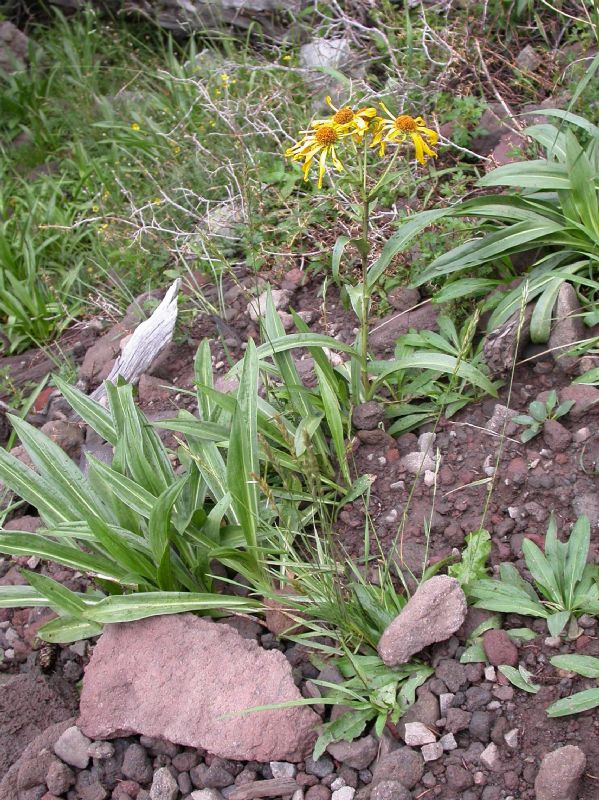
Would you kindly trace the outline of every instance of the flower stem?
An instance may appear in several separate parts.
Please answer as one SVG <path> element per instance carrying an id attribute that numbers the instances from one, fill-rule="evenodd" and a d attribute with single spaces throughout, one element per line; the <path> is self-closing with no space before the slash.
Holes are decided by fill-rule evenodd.
<path id="1" fill-rule="evenodd" d="M 361 361 L 362 381 L 366 398 L 367 400 L 370 388 L 368 373 L 368 323 L 370 300 L 370 292 L 368 284 L 368 272 L 370 244 L 369 239 L 369 194 L 367 188 L 367 162 L 368 154 L 366 138 L 364 144 L 362 164 L 362 209 L 360 250 L 362 270 L 362 295 L 360 329 Z"/>

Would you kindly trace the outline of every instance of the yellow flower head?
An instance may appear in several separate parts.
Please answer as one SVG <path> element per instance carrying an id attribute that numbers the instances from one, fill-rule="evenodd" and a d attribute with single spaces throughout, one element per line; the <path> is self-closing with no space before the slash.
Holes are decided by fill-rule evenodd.
<path id="1" fill-rule="evenodd" d="M 335 148 L 343 138 L 351 135 L 352 131 L 330 123 L 323 124 L 314 123 L 312 128 L 304 133 L 303 137 L 294 145 L 286 150 L 285 155 L 295 161 L 303 160 L 303 168 L 304 180 L 307 180 L 313 160 L 318 157 L 319 167 L 318 188 L 322 188 L 322 181 L 326 170 L 327 160 L 329 156 L 334 166 L 338 171 L 342 171 L 343 167 L 337 155 Z"/>
<path id="2" fill-rule="evenodd" d="M 350 131 L 355 134 L 356 140 L 361 141 L 368 130 L 371 123 L 377 116 L 376 108 L 370 107 L 363 107 L 356 110 L 349 106 L 343 106 L 338 108 L 333 105 L 331 97 L 327 96 L 325 100 L 334 113 L 332 116 L 326 119 L 317 120 L 312 123 L 314 128 L 331 125 L 344 131 Z"/>
<path id="3" fill-rule="evenodd" d="M 136 131 L 140 130 L 140 125 L 137 123 L 135 122 L 131 124 L 131 129 Z"/>
<path id="4" fill-rule="evenodd" d="M 407 115 L 394 116 L 382 102 L 380 105 L 387 115 L 389 119 L 380 118 L 372 142 L 372 147 L 379 146 L 379 155 L 383 157 L 386 143 L 403 143 L 409 136 L 414 144 L 416 159 L 423 165 L 428 157 L 436 156 L 436 151 L 432 148 L 438 143 L 438 134 L 433 130 L 426 127 L 422 116 L 414 117 Z"/>

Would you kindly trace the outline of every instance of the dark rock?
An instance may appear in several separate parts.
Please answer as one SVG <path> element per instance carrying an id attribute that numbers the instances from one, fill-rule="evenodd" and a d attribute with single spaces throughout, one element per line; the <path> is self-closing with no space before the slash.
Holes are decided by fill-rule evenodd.
<path id="1" fill-rule="evenodd" d="M 586 333 L 582 318 L 582 313 L 575 289 L 570 283 L 564 282 L 560 288 L 554 312 L 555 322 L 552 329 L 548 344 L 557 367 L 569 375 L 576 374 L 579 362 L 579 356 L 566 355 L 567 351 L 577 342 L 586 338 Z"/>
<path id="2" fill-rule="evenodd" d="M 430 302 L 418 308 L 404 313 L 389 315 L 378 321 L 369 336 L 369 345 L 373 350 L 382 354 L 392 352 L 399 336 L 408 333 L 410 329 L 421 330 L 436 330 L 438 311 Z"/>
<path id="3" fill-rule="evenodd" d="M 61 795 L 67 792 L 70 787 L 75 783 L 75 777 L 73 772 L 68 766 L 57 759 L 53 759 L 46 774 L 45 782 L 49 791 L 56 795 Z"/>
<path id="4" fill-rule="evenodd" d="M 491 722 L 491 716 L 488 712 L 481 710 L 474 710 L 472 716 L 468 730 L 472 737 L 484 743 L 488 742 L 490 738 Z"/>
<path id="5" fill-rule="evenodd" d="M 369 766 L 377 755 L 378 747 L 378 742 L 373 736 L 369 735 L 350 742 L 341 741 L 328 745 L 327 750 L 335 760 L 355 769 L 362 770 Z"/>
<path id="6" fill-rule="evenodd" d="M 398 781 L 392 780 L 383 780 L 376 785 L 372 790 L 370 796 L 370 800 L 411 800 L 412 795 L 410 791 Z"/>
<path id="7" fill-rule="evenodd" d="M 176 800 L 179 794 L 179 788 L 176 780 L 170 771 L 167 767 L 162 767 L 154 773 L 152 784 L 150 791 L 150 796 L 151 800 Z"/>
<path id="8" fill-rule="evenodd" d="M 331 789 L 323 785 L 315 785 L 308 788 L 305 796 L 305 800 L 330 800 L 331 796 Z"/>
<path id="9" fill-rule="evenodd" d="M 445 729 L 449 732 L 455 734 L 468 728 L 471 720 L 472 714 L 459 708 L 449 708 L 446 715 L 446 724 Z"/>
<path id="10" fill-rule="evenodd" d="M 334 771 L 334 765 L 332 760 L 327 754 L 323 755 L 316 761 L 311 757 L 305 758 L 305 773 L 314 775 L 321 779 L 330 774 Z"/>
<path id="11" fill-rule="evenodd" d="M 353 409 L 352 416 L 352 421 L 353 425 L 356 430 L 374 430 L 385 420 L 385 413 L 383 405 L 374 401 L 369 401 L 358 405 Z"/>
<path id="12" fill-rule="evenodd" d="M 148 783 L 152 780 L 153 770 L 152 763 L 146 750 L 139 744 L 133 743 L 125 751 L 122 768 L 123 775 L 128 778 L 142 784 Z"/>
<path id="13" fill-rule="evenodd" d="M 84 439 L 84 428 L 80 423 L 63 420 L 54 420 L 48 422 L 42 426 L 41 431 L 44 434 L 65 451 L 68 456 L 75 461 L 79 460 L 81 453 L 81 449 Z"/>
<path id="14" fill-rule="evenodd" d="M 210 766 L 202 763 L 190 770 L 190 777 L 194 786 L 198 788 L 223 788 L 232 785 L 235 781 L 235 777 L 225 766 L 220 759 L 216 759 Z"/>
<path id="15" fill-rule="evenodd" d="M 371 786 L 374 788 L 377 784 L 383 781 L 397 781 L 410 790 L 421 780 L 424 770 L 424 762 L 422 756 L 417 752 L 408 747 L 403 747 L 387 754 L 379 759 L 374 767 Z"/>
<path id="16" fill-rule="evenodd" d="M 543 439 L 548 448 L 555 452 L 562 452 L 568 448 L 572 440 L 572 436 L 568 429 L 557 420 L 548 419 L 544 424 L 543 431 Z"/>
<path id="17" fill-rule="evenodd" d="M 470 772 L 463 767 L 458 765 L 449 765 L 446 770 L 447 783 L 449 787 L 458 791 L 463 791 L 473 786 L 474 781 Z"/>
<path id="18" fill-rule="evenodd" d="M 483 685 L 478 686 L 473 686 L 469 687 L 465 694 L 465 706 L 468 711 L 474 711 L 482 708 L 492 700 L 492 695 L 490 689 Z"/>
<path id="19" fill-rule="evenodd" d="M 444 682 L 450 692 L 457 692 L 462 685 L 466 682 L 466 667 L 453 659 L 447 659 L 440 662 L 437 666 L 435 672 L 436 676 Z"/>
<path id="20" fill-rule="evenodd" d="M 493 629 L 485 632 L 483 636 L 483 646 L 489 663 L 494 666 L 505 665 L 509 665 L 515 667 L 518 665 L 518 650 L 516 646 L 505 631 L 501 629 Z"/>

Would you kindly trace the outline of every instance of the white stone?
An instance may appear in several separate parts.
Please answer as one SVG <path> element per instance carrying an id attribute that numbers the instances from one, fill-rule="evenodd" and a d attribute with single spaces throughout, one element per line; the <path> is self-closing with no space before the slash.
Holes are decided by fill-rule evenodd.
<path id="1" fill-rule="evenodd" d="M 288 762 L 280 761 L 271 761 L 269 764 L 273 777 L 277 779 L 292 779 L 296 776 L 297 769 L 296 765 Z"/>
<path id="2" fill-rule="evenodd" d="M 223 800 L 223 795 L 217 790 L 213 788 L 209 788 L 207 789 L 197 790 L 192 792 L 190 796 L 191 800 Z"/>
<path id="3" fill-rule="evenodd" d="M 412 452 L 405 455 L 401 458 L 400 465 L 406 470 L 414 475 L 420 472 L 424 473 L 427 471 L 434 471 L 435 467 L 435 461 L 429 454 L 425 454 L 421 452 Z"/>
<path id="4" fill-rule="evenodd" d="M 353 800 L 356 790 L 349 786 L 345 786 L 333 792 L 332 796 L 332 800 Z"/>
<path id="5" fill-rule="evenodd" d="M 331 783 L 330 788 L 333 792 L 344 787 L 347 785 L 345 780 L 340 776 L 339 776 Z"/>
<path id="6" fill-rule="evenodd" d="M 252 321 L 257 321 L 266 314 L 268 292 L 264 292 L 251 300 L 248 304 L 247 311 Z M 288 291 L 279 289 L 272 289 L 271 294 L 272 300 L 275 310 L 283 309 L 289 302 L 291 296 Z"/>
<path id="7" fill-rule="evenodd" d="M 446 717 L 448 709 L 450 708 L 454 698 L 456 694 L 452 693 L 441 693 L 439 696 L 439 701 L 441 717 Z"/>
<path id="8" fill-rule="evenodd" d="M 405 726 L 404 740 L 407 746 L 420 746 L 436 742 L 436 736 L 427 726 L 420 722 L 407 722 Z"/>
<path id="9" fill-rule="evenodd" d="M 495 668 L 491 665 L 485 667 L 484 672 L 485 680 L 491 682 L 495 682 L 496 678 L 496 673 Z"/>
<path id="10" fill-rule="evenodd" d="M 431 470 L 426 470 L 424 473 L 424 484 L 428 487 L 432 487 L 435 483 L 435 472 Z"/>
<path id="11" fill-rule="evenodd" d="M 480 755 L 480 764 L 492 771 L 499 771 L 501 768 L 501 762 L 498 748 L 494 743 L 490 743 L 482 752 Z"/>
<path id="12" fill-rule="evenodd" d="M 310 42 L 301 46 L 299 53 L 300 66 L 306 69 L 310 69 L 324 67 L 329 67 L 338 68 L 347 64 L 351 57 L 351 50 L 348 40 L 344 38 L 329 39 L 321 38 L 316 38 Z"/>
<path id="13" fill-rule="evenodd" d="M 435 761 L 439 759 L 443 754 L 444 748 L 440 742 L 434 742 L 424 745 L 421 749 L 421 753 L 425 762 Z"/>
<path id="14" fill-rule="evenodd" d="M 519 745 L 519 732 L 518 728 L 514 728 L 504 734 L 504 739 L 507 745 L 511 749 L 517 749 Z"/>
<path id="15" fill-rule="evenodd" d="M 440 738 L 439 742 L 445 751 L 451 751 L 457 749 L 457 743 L 455 737 L 453 733 L 448 733 Z"/>
<path id="16" fill-rule="evenodd" d="M 88 752 L 91 741 L 89 738 L 83 735 L 77 726 L 72 726 L 64 731 L 54 745 L 54 751 L 57 756 L 68 765 L 83 769 L 87 767 L 90 758 Z"/>
<path id="17" fill-rule="evenodd" d="M 436 434 L 433 432 L 426 432 L 421 434 L 418 438 L 418 447 L 421 453 L 427 452 L 430 453 L 433 449 L 436 437 Z"/>

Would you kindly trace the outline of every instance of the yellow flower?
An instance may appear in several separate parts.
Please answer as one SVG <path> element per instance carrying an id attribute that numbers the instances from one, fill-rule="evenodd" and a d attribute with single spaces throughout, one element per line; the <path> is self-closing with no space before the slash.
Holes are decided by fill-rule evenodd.
<path id="1" fill-rule="evenodd" d="M 220 75 L 221 81 L 226 85 L 229 83 L 230 79 L 229 75 L 225 73 L 224 73 Z"/>
<path id="2" fill-rule="evenodd" d="M 291 55 L 287 54 L 285 55 L 283 55 L 282 58 L 283 61 L 290 61 L 292 57 Z"/>
<path id="3" fill-rule="evenodd" d="M 131 129 L 136 131 L 140 130 L 140 125 L 137 123 L 135 122 L 131 124 Z"/>
<path id="4" fill-rule="evenodd" d="M 379 155 L 384 155 L 386 142 L 403 143 L 409 136 L 414 144 L 416 159 L 423 165 L 428 157 L 436 156 L 436 152 L 432 148 L 437 144 L 438 134 L 433 130 L 426 127 L 423 118 L 419 116 L 415 118 L 408 115 L 401 115 L 395 118 L 382 102 L 381 106 L 390 119 L 380 119 L 373 138 L 372 147 L 379 145 Z"/>
<path id="5" fill-rule="evenodd" d="M 348 106 L 344 106 L 340 108 L 335 107 L 332 102 L 331 97 L 327 96 L 325 100 L 334 113 L 332 117 L 326 119 L 313 121 L 313 128 L 331 125 L 344 131 L 351 130 L 355 135 L 357 140 L 361 141 L 368 130 L 371 123 L 377 116 L 376 108 L 370 107 L 363 107 L 356 110 Z"/>
<path id="6" fill-rule="evenodd" d="M 338 171 L 342 171 L 343 167 L 338 157 L 335 149 L 341 139 L 352 134 L 352 130 L 345 130 L 340 126 L 328 123 L 320 125 L 304 132 L 302 139 L 294 145 L 286 150 L 285 155 L 295 161 L 304 160 L 303 167 L 304 180 L 308 180 L 308 177 L 312 163 L 318 156 L 319 167 L 318 188 L 322 188 L 322 182 L 326 169 L 327 160 L 329 155 L 333 164 Z"/>

